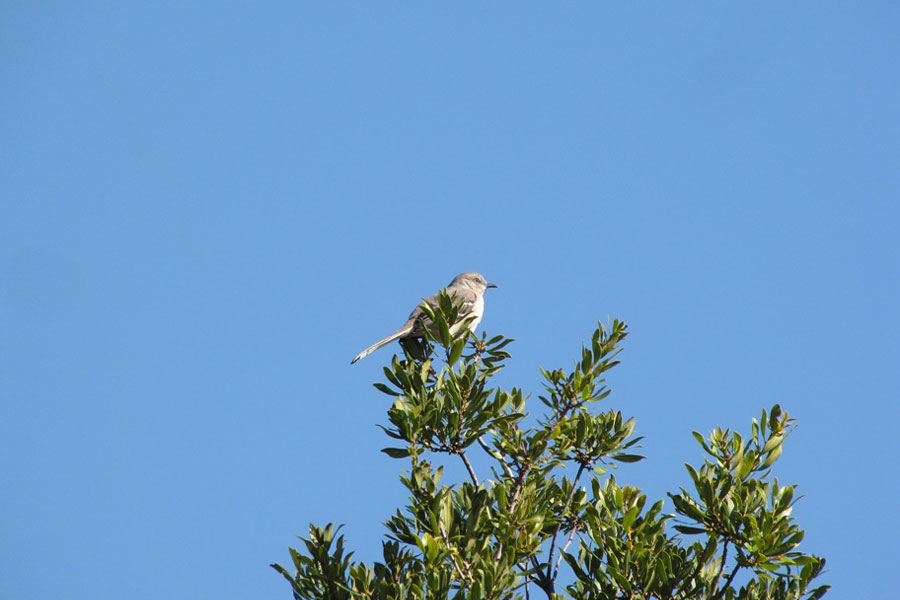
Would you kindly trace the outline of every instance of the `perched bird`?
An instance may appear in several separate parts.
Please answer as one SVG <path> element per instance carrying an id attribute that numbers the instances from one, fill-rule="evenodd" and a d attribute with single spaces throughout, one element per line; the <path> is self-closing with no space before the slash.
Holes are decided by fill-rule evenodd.
<path id="1" fill-rule="evenodd" d="M 474 272 L 468 272 L 457 275 L 443 291 L 452 298 L 456 298 L 463 301 L 458 314 L 459 319 L 451 328 L 451 334 L 455 335 L 461 327 L 466 326 L 473 332 L 481 320 L 484 312 L 484 292 L 489 288 L 497 288 L 495 284 L 488 283 L 481 274 Z M 352 360 L 352 364 L 393 341 L 398 339 L 410 337 L 424 337 L 424 327 L 429 327 L 430 323 L 424 315 L 421 306 L 417 306 L 413 311 L 404 325 L 390 335 L 365 349 Z M 438 305 L 438 295 L 436 294 L 424 300 L 433 307 Z M 465 317 L 473 317 L 467 323 Z"/>

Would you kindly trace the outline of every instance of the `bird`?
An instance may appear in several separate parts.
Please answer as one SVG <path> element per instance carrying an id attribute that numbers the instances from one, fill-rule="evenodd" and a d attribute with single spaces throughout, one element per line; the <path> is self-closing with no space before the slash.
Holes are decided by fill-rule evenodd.
<path id="1" fill-rule="evenodd" d="M 464 325 L 473 332 L 481 320 L 484 312 L 484 293 L 489 288 L 497 288 L 495 284 L 487 282 L 483 276 L 476 272 L 465 272 L 456 276 L 443 291 L 452 298 L 456 298 L 462 301 L 458 314 L 459 320 L 449 329 L 454 336 Z M 397 339 L 412 337 L 423 337 L 425 327 L 430 325 L 423 313 L 421 304 L 412 311 L 404 325 L 388 336 L 376 342 L 358 354 L 349 364 L 353 364 L 382 347 Z M 438 306 L 438 293 L 423 301 L 434 307 Z"/>

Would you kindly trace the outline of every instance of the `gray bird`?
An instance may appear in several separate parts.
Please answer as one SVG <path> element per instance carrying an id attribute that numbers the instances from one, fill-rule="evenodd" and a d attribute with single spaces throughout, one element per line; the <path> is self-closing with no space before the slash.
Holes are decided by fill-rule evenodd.
<path id="1" fill-rule="evenodd" d="M 481 274 L 474 272 L 468 272 L 457 275 L 444 290 L 451 298 L 455 297 L 463 301 L 458 313 L 459 319 L 451 328 L 451 334 L 455 335 L 464 324 L 473 332 L 481 320 L 484 312 L 484 292 L 489 288 L 497 288 L 495 284 L 488 283 Z M 423 313 L 421 306 L 417 306 L 413 311 L 404 325 L 387 337 L 375 343 L 361 352 L 350 362 L 352 364 L 393 341 L 403 337 L 424 337 L 424 327 L 429 326 L 431 322 L 422 324 L 428 317 L 423 318 Z M 433 306 L 438 306 L 437 293 L 424 301 Z M 469 321 L 464 323 L 466 317 L 474 317 Z"/>

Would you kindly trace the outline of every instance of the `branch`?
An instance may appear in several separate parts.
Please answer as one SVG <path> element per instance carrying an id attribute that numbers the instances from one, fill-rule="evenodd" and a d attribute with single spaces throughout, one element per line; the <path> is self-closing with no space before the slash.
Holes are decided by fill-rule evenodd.
<path id="1" fill-rule="evenodd" d="M 725 568 L 727 557 L 729 540 L 725 539 L 723 546 L 723 552 L 721 561 L 717 576 L 713 586 L 713 593 L 718 597 L 719 587 L 719 583 Z"/>
<path id="2" fill-rule="evenodd" d="M 524 581 L 513 588 L 513 591 L 516 591 L 520 589 L 524 590 L 526 600 L 528 600 L 530 596 L 529 588 L 529 584 L 533 582 L 533 579 L 531 575 L 526 575 L 522 575 Z M 523 559 L 523 562 L 519 563 L 516 565 L 519 569 L 523 571 L 527 571 L 528 567 L 527 559 Z"/>
<path id="3" fill-rule="evenodd" d="M 448 554 L 452 564 L 456 570 L 460 577 L 461 581 L 468 582 L 470 578 L 465 573 L 457 561 L 452 547 Z M 445 544 L 450 548 L 450 543 L 449 538 L 443 526 L 440 526 L 440 532 Z"/>
<path id="4" fill-rule="evenodd" d="M 736 564 L 734 568 L 726 580 L 724 585 L 715 598 L 722 598 L 725 592 L 730 586 L 737 572 L 740 568 L 740 565 Z"/>
<path id="5" fill-rule="evenodd" d="M 554 570 L 553 576 L 554 580 L 558 577 L 558 573 L 560 565 L 563 559 L 563 555 L 567 550 L 572 542 L 579 528 L 579 523 L 576 522 L 571 531 L 565 544 L 562 548 L 557 558 L 556 564 Z"/>
<path id="6" fill-rule="evenodd" d="M 513 515 L 517 506 L 521 490 L 522 483 L 526 474 L 520 468 L 518 477 L 516 477 L 512 495 L 512 499 L 506 511 L 508 515 Z M 498 541 L 498 547 L 495 556 L 495 560 L 499 560 L 502 555 L 503 547 L 503 543 Z"/>
<path id="7" fill-rule="evenodd" d="M 552 600 L 554 590 L 553 587 L 553 583 L 547 579 L 545 575 L 538 570 L 539 564 L 536 557 L 532 555 L 528 558 L 531 560 L 532 564 L 536 571 L 533 577 L 533 581 L 538 588 L 545 592 L 549 600 Z"/>
<path id="8" fill-rule="evenodd" d="M 473 468 L 466 455 L 464 451 L 460 449 L 458 453 L 464 463 L 473 482 L 476 487 L 480 485 L 477 477 Z"/>
<path id="9" fill-rule="evenodd" d="M 579 479 L 585 468 L 585 463 L 580 463 L 579 468 L 574 479 L 569 493 L 562 511 L 560 520 L 554 532 L 551 543 L 548 559 L 547 573 L 546 574 L 550 586 L 552 586 L 555 579 L 556 573 L 551 578 L 551 570 L 553 567 L 553 559 L 558 535 L 563 525 L 563 518 L 570 506 Z"/>

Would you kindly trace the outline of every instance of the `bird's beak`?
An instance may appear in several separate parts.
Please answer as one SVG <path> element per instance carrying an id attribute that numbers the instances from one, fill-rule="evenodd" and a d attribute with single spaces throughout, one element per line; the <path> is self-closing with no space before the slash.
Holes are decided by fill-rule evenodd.
<path id="1" fill-rule="evenodd" d="M 499 287 L 495 284 L 491 283 L 487 283 L 486 286 L 486 288 L 496 288 Z"/>

